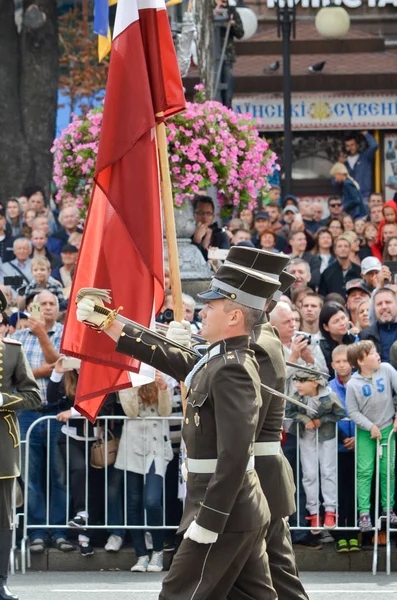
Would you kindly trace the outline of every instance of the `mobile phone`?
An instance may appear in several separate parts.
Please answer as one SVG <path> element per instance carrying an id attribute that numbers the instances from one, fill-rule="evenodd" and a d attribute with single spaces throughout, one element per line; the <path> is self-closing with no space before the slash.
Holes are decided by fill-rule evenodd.
<path id="1" fill-rule="evenodd" d="M 297 331 L 295 331 L 294 336 L 293 336 L 295 340 L 298 337 L 303 337 L 303 340 L 301 341 L 307 341 L 309 346 L 311 343 L 311 335 L 303 332 Z"/>
<path id="2" fill-rule="evenodd" d="M 64 357 L 62 361 L 62 367 L 66 369 L 76 369 L 76 370 L 80 369 L 81 364 L 81 360 L 74 357 Z"/>
<path id="3" fill-rule="evenodd" d="M 35 318 L 39 319 L 41 315 L 41 308 L 39 303 L 37 302 L 33 302 L 30 306 L 30 316 Z"/>
<path id="4" fill-rule="evenodd" d="M 209 249 L 208 252 L 208 257 L 209 259 L 220 260 L 226 260 L 227 255 L 229 250 L 225 249 Z"/>

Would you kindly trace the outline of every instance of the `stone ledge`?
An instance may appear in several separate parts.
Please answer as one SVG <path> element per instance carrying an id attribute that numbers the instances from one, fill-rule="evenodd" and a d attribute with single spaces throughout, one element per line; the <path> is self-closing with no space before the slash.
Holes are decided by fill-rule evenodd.
<path id="1" fill-rule="evenodd" d="M 54 549 L 49 549 L 39 555 L 31 555 L 31 570 L 36 571 L 88 571 L 115 570 L 128 571 L 135 562 L 135 554 L 132 548 L 126 547 L 116 553 L 107 552 L 102 548 L 95 548 L 95 554 L 87 557 L 81 556 L 78 550 L 68 553 L 63 553 Z M 300 571 L 320 571 L 333 572 L 340 571 L 363 572 L 371 572 L 373 553 L 369 547 L 357 552 L 341 554 L 336 553 L 334 544 L 325 544 L 322 550 L 311 550 L 300 548 L 295 549 L 298 567 Z M 385 548 L 381 547 L 379 551 L 378 571 L 385 572 Z M 166 571 L 171 563 L 172 553 L 165 552 L 164 557 Z M 397 548 L 392 548 L 392 566 L 397 564 Z M 18 563 L 20 566 L 20 553 L 18 552 Z"/>

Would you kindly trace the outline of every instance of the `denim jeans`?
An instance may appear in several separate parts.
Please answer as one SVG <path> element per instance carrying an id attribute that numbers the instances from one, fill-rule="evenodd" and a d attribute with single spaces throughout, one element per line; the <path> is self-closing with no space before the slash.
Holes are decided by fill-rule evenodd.
<path id="1" fill-rule="evenodd" d="M 123 500 L 124 496 L 124 471 L 114 468 L 114 466 L 110 466 L 108 470 L 108 526 L 117 525 L 115 526 L 124 524 Z M 125 530 L 112 527 L 108 528 L 109 533 L 124 538 L 125 534 Z"/>
<path id="2" fill-rule="evenodd" d="M 65 527 L 66 521 L 66 500 L 65 467 L 64 460 L 59 449 L 58 440 L 63 423 L 52 420 L 44 420 L 34 427 L 30 435 L 29 448 L 25 448 L 29 453 L 28 494 L 28 500 L 27 521 L 28 525 L 38 525 L 37 529 L 29 529 L 29 535 L 30 539 L 40 538 L 45 539 L 48 532 L 53 540 L 66 537 L 66 529 L 59 527 L 49 529 L 40 529 L 39 525 L 46 525 L 48 507 L 48 524 L 52 526 L 57 525 Z M 21 440 L 25 440 L 27 431 L 32 423 L 42 415 L 34 411 L 23 411 L 18 415 L 21 433 Z M 49 459 L 49 505 L 47 508 L 46 480 L 47 465 Z M 25 478 L 24 458 L 22 464 L 22 477 Z M 48 427 L 50 432 L 49 439 L 47 433 Z"/>
<path id="3" fill-rule="evenodd" d="M 127 515 L 128 525 L 139 525 L 144 523 L 144 510 L 146 510 L 147 516 L 147 525 L 160 526 L 163 524 L 163 478 L 159 475 L 155 475 L 155 467 L 153 461 L 144 483 L 144 476 L 133 472 L 127 472 Z M 147 555 L 148 551 L 147 552 L 144 535 L 144 528 L 131 530 L 132 541 L 137 557 Z M 162 551 L 164 540 L 164 530 L 151 530 L 154 551 Z"/>

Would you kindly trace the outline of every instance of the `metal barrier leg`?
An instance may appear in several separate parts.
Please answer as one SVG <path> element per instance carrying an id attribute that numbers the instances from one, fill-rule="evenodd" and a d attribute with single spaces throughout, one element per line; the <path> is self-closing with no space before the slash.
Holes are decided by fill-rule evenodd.
<path id="1" fill-rule="evenodd" d="M 372 570 L 372 574 L 376 575 L 377 571 L 378 561 L 378 536 L 380 524 L 379 519 L 379 497 L 380 461 L 380 454 L 382 451 L 382 447 L 380 444 L 379 440 L 377 440 L 376 447 L 376 469 L 375 473 L 376 475 L 375 498 L 375 520 L 374 545 L 373 557 Z"/>
<path id="2" fill-rule="evenodd" d="M 392 430 L 388 436 L 387 445 L 387 505 L 386 512 L 387 516 L 386 525 L 386 574 L 390 576 L 391 570 L 391 542 L 390 535 L 391 531 L 390 522 L 390 512 L 395 508 L 391 504 L 391 470 L 395 468 L 395 465 L 390 465 L 391 457 L 391 440 L 395 441 L 394 440 L 394 431 Z"/>

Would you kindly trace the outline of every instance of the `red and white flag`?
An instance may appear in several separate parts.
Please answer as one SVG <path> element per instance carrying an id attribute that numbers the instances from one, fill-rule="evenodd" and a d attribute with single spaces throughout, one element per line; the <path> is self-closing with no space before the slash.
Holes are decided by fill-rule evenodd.
<path id="1" fill-rule="evenodd" d="M 75 299 L 79 288 L 92 287 L 112 290 L 112 308 L 123 306 L 123 314 L 148 328 L 154 312 L 158 313 L 163 303 L 164 292 L 163 255 L 158 157 L 155 134 L 155 126 L 161 112 L 166 117 L 185 109 L 185 100 L 166 10 L 164 0 L 119 0 L 117 9 L 94 187 L 72 289 L 69 308 L 61 348 L 65 353 L 82 359 L 75 405 L 79 412 L 94 421 L 107 393 L 131 386 L 127 371 L 139 373 L 141 363 L 115 351 L 114 343 L 105 335 L 96 332 L 77 322 L 75 312 Z"/>

